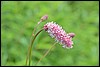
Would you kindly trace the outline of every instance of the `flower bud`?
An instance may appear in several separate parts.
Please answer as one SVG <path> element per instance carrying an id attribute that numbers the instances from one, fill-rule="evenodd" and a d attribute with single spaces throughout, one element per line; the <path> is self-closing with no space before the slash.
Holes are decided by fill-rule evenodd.
<path id="1" fill-rule="evenodd" d="M 48 15 L 44 15 L 44 17 L 43 15 L 38 23 L 39 24 L 43 21 L 48 19 Z"/>
<path id="2" fill-rule="evenodd" d="M 43 21 L 48 19 L 48 15 L 43 15 L 45 16 L 42 16 L 40 20 Z"/>

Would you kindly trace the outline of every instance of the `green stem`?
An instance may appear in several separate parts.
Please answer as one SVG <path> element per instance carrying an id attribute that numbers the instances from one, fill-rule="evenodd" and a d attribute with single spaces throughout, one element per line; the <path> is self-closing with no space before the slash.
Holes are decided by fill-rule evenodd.
<path id="1" fill-rule="evenodd" d="M 42 29 L 37 33 L 36 34 L 33 39 L 32 38 L 31 44 L 29 48 L 30 48 L 29 51 L 29 65 L 30 67 L 31 59 L 31 55 L 32 45 L 34 42 L 34 41 L 39 33 L 44 29 Z"/>
<path id="2" fill-rule="evenodd" d="M 36 30 L 36 28 L 40 25 L 38 24 L 34 27 L 30 40 L 30 44 L 33 36 L 34 38 L 34 33 Z M 30 47 L 29 45 L 28 52 L 26 59 L 26 65 L 27 65 L 29 52 Z M 39 22 L 41 22 L 40 20 Z"/>
<path id="3" fill-rule="evenodd" d="M 52 45 L 54 46 L 52 46 L 51 47 L 40 59 L 35 65 L 36 65 L 48 54 L 53 47 L 55 46 L 56 42 Z"/>

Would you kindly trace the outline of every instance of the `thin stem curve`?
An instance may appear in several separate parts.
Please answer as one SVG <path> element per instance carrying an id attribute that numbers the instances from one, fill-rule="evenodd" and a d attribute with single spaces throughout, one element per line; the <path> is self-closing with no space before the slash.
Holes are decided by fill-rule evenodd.
<path id="1" fill-rule="evenodd" d="M 30 48 L 29 51 L 29 65 L 30 67 L 31 59 L 31 52 L 34 41 L 39 33 L 44 30 L 42 28 L 40 31 L 36 33 L 36 34 L 32 40 L 29 48 Z"/>
<path id="2" fill-rule="evenodd" d="M 56 44 L 58 42 L 55 42 L 51 47 L 40 59 L 35 65 L 36 65 L 47 55 L 50 51 Z"/>

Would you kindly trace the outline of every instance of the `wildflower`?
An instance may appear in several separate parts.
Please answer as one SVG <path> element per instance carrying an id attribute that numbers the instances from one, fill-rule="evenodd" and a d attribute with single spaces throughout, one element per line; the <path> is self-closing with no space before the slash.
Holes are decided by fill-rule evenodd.
<path id="1" fill-rule="evenodd" d="M 72 39 L 75 35 L 76 34 L 72 33 L 67 34 L 62 28 L 62 27 L 55 23 L 52 22 L 54 21 L 50 22 L 46 24 L 45 24 L 43 29 L 47 32 L 48 32 L 51 37 L 54 38 L 55 38 L 55 40 L 61 44 L 61 46 L 62 44 L 64 48 L 72 48 L 73 46 L 72 47 L 73 42 Z"/>

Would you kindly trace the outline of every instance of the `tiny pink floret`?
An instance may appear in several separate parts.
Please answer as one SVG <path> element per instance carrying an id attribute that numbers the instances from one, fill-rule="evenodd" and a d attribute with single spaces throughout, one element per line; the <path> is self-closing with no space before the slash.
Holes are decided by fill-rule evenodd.
<path id="1" fill-rule="evenodd" d="M 61 28 L 58 24 L 51 22 L 48 23 L 44 25 L 44 30 L 49 33 L 49 34 L 52 38 L 56 38 L 54 39 L 61 44 L 61 46 L 62 44 L 64 48 L 72 48 L 73 46 L 72 47 L 73 42 L 72 39 L 75 35 L 76 34 L 72 33 L 67 34 L 62 28 L 62 26 Z"/>

